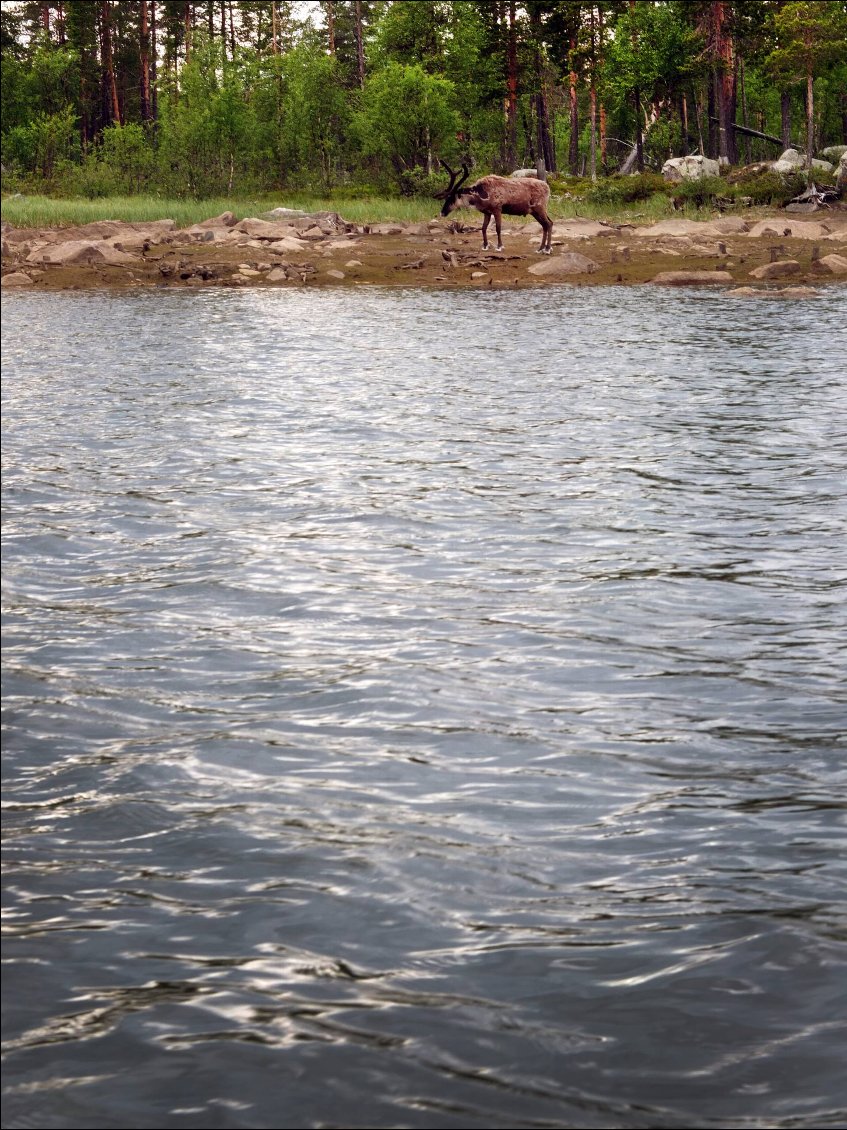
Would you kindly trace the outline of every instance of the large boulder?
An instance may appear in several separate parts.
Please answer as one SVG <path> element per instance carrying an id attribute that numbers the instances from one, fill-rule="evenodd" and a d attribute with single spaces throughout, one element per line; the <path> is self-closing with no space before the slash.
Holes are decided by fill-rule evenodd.
<path id="1" fill-rule="evenodd" d="M 529 273 L 536 276 L 552 279 L 595 272 L 599 269 L 599 264 L 594 260 L 575 252 L 568 252 L 558 256 L 547 258 L 529 268 Z"/>
<path id="2" fill-rule="evenodd" d="M 719 162 L 700 155 L 687 156 L 666 161 L 662 168 L 662 174 L 665 180 L 672 182 L 677 182 L 703 179 L 707 177 L 717 177 L 720 173 L 720 167 Z"/>
<path id="3" fill-rule="evenodd" d="M 792 148 L 785 150 L 773 166 L 774 171 L 783 176 L 801 173 L 807 168 L 807 159 L 806 154 Z M 834 167 L 830 162 L 813 159 L 811 163 L 813 169 L 823 173 L 831 173 Z"/>
<path id="4" fill-rule="evenodd" d="M 812 269 L 815 274 L 824 275 L 824 274 L 837 275 L 842 275 L 847 274 L 847 257 L 835 253 L 831 253 L 812 262 Z"/>
<path id="5" fill-rule="evenodd" d="M 805 168 L 806 162 L 805 154 L 800 153 L 797 149 L 790 148 L 785 150 L 782 154 L 773 164 L 773 169 L 778 173 L 785 175 L 801 171 Z"/>
<path id="6" fill-rule="evenodd" d="M 275 240 L 290 237 L 293 233 L 293 224 L 267 221 L 257 218 L 245 218 L 236 225 L 232 230 L 249 236 L 254 239 Z"/>
<path id="7" fill-rule="evenodd" d="M 796 276 L 803 272 L 800 264 L 797 260 L 787 259 L 765 264 L 749 272 L 750 276 L 757 279 L 776 279 Z"/>
<path id="8" fill-rule="evenodd" d="M 0 284 L 4 288 L 11 288 L 32 285 L 32 279 L 27 274 L 18 271 L 11 272 L 3 276 Z"/>
<path id="9" fill-rule="evenodd" d="M 840 158 L 836 178 L 836 189 L 843 194 L 847 191 L 847 148 Z"/>
<path id="10" fill-rule="evenodd" d="M 236 216 L 230 211 L 226 211 L 216 216 L 199 222 L 193 226 L 192 230 L 212 230 L 221 228 L 228 229 L 234 226 L 237 222 Z"/>
<path id="11" fill-rule="evenodd" d="M 820 156 L 824 159 L 836 165 L 847 151 L 847 145 L 842 144 L 840 145 L 832 145 L 820 151 Z"/>

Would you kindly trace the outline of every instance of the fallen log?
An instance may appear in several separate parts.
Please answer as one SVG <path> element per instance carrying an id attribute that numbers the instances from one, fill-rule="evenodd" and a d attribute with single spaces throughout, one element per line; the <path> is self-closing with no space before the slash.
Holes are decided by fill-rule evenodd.
<path id="1" fill-rule="evenodd" d="M 727 127 L 738 133 L 774 143 L 784 147 L 783 139 L 754 129 L 733 123 L 729 123 Z M 788 147 L 803 151 L 804 146 L 799 143 L 794 142 L 790 142 Z M 718 118 L 714 116 L 710 116 L 710 121 L 720 125 Z"/>

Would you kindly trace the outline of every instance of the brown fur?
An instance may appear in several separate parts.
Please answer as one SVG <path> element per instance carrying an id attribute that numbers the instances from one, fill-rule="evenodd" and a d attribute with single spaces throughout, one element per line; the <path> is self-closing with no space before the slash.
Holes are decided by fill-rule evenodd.
<path id="1" fill-rule="evenodd" d="M 542 225 L 543 235 L 539 252 L 550 253 L 552 226 L 547 210 L 550 192 L 549 187 L 545 182 L 532 177 L 512 178 L 490 175 L 482 178 L 466 189 L 461 187 L 468 176 L 467 166 L 463 166 L 463 174 L 461 178 L 442 162 L 452 178 L 447 190 L 435 198 L 445 200 L 441 215 L 445 216 L 457 208 L 465 206 L 474 207 L 484 215 L 482 230 L 483 240 L 483 250 L 488 250 L 487 229 L 493 215 L 497 236 L 497 250 L 502 251 L 501 224 L 502 214 L 523 216 L 531 215 Z"/>

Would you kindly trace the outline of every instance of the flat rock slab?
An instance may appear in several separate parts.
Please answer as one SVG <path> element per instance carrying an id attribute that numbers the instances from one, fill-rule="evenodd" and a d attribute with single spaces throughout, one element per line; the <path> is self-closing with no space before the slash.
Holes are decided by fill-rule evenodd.
<path id="1" fill-rule="evenodd" d="M 816 297 L 820 296 L 820 291 L 813 287 L 801 286 L 785 287 L 777 289 L 766 289 L 747 286 L 742 286 L 727 292 L 727 296 L 734 297 L 779 298 L 795 298 Z"/>
<path id="2" fill-rule="evenodd" d="M 585 256 L 575 252 L 568 252 L 561 255 L 548 258 L 528 268 L 528 273 L 538 277 L 551 278 L 564 277 L 594 272 L 599 269 L 599 263 Z"/>
<path id="3" fill-rule="evenodd" d="M 820 222 L 788 219 L 780 220 L 766 220 L 756 223 L 747 234 L 752 238 L 767 236 L 776 236 L 782 238 L 796 238 L 813 240 L 822 238 L 829 234 L 830 229 L 824 224 Z"/>
<path id="4" fill-rule="evenodd" d="M 12 272 L 3 276 L 0 284 L 4 288 L 12 288 L 32 285 L 32 279 L 26 274 L 22 272 Z"/>
<path id="5" fill-rule="evenodd" d="M 268 221 L 256 218 L 246 218 L 237 224 L 232 230 L 256 238 L 268 240 L 276 240 L 291 237 L 296 229 L 291 224 Z"/>
<path id="6" fill-rule="evenodd" d="M 74 240 L 66 242 L 53 244 L 34 249 L 27 257 L 27 263 L 51 265 L 107 264 L 120 265 L 137 262 L 135 257 L 117 249 L 107 240 Z"/>
<path id="7" fill-rule="evenodd" d="M 570 221 L 554 223 L 552 234 L 554 238 L 573 240 L 585 240 L 607 236 L 619 236 L 619 232 L 615 227 L 595 221 L 585 220 Z M 527 228 L 526 234 L 530 234 L 534 237 L 538 235 L 540 228 Z"/>
<path id="8" fill-rule="evenodd" d="M 650 280 L 651 284 L 672 286 L 693 285 L 703 285 L 726 284 L 734 282 L 733 276 L 726 271 L 690 270 L 681 270 L 679 271 L 669 271 L 660 273 Z"/>
<path id="9" fill-rule="evenodd" d="M 169 219 L 155 221 L 134 223 L 108 220 L 94 222 L 72 229 L 74 240 L 107 240 L 111 241 L 127 239 L 134 235 L 140 235 L 153 241 L 160 239 L 168 233 L 177 230 L 176 221 Z"/>
<path id="10" fill-rule="evenodd" d="M 637 228 L 633 231 L 633 235 L 642 238 L 654 238 L 658 236 L 685 236 L 696 237 L 735 234 L 746 232 L 748 228 L 747 223 L 739 218 L 728 217 L 713 221 L 696 221 L 684 219 L 671 219 L 660 221 L 647 227 Z"/>
<path id="11" fill-rule="evenodd" d="M 307 246 L 301 239 L 289 236 L 284 238 L 271 241 L 265 244 L 267 250 L 272 252 L 283 253 L 293 252 L 296 253 L 302 252 Z"/>

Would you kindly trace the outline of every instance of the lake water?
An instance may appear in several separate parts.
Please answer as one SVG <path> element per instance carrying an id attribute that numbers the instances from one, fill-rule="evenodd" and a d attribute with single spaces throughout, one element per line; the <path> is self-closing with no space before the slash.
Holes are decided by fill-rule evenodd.
<path id="1" fill-rule="evenodd" d="M 3 298 L 6 905 L 5 1128 L 836 1127 L 847 1120 L 844 815 L 847 343 L 844 290 L 796 303 L 688 291 L 568 288 L 518 293 L 379 290 L 14 294 Z"/>

